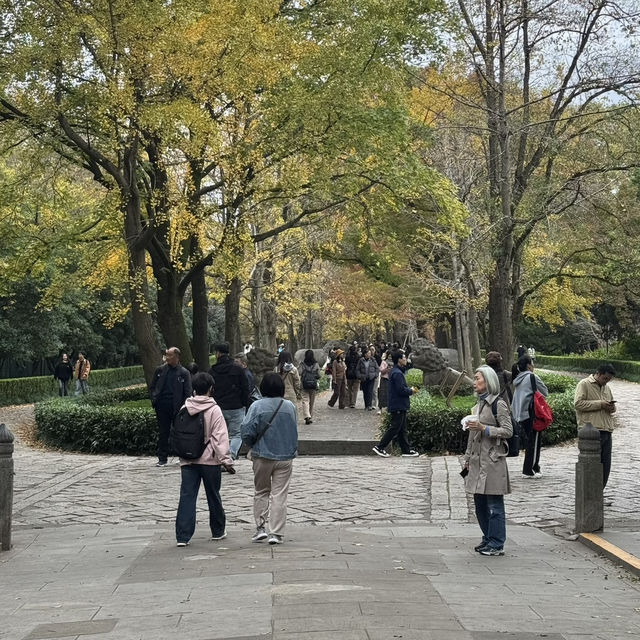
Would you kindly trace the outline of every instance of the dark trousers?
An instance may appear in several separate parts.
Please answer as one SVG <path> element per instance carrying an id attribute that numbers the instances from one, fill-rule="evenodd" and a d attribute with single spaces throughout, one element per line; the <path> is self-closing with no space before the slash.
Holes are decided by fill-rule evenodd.
<path id="1" fill-rule="evenodd" d="M 166 463 L 170 452 L 169 439 L 170 429 L 174 418 L 173 407 L 158 405 L 155 409 L 158 425 L 158 435 L 157 454 L 159 462 L 163 462 Z"/>
<path id="2" fill-rule="evenodd" d="M 208 465 L 188 464 L 181 466 L 181 478 L 180 497 L 176 519 L 176 541 L 181 542 L 189 542 L 194 533 L 196 524 L 196 512 L 197 498 L 201 481 L 204 485 L 209 509 L 209 521 L 212 538 L 220 536 L 225 532 L 226 519 L 220 495 L 221 473 L 219 465 Z"/>
<path id="3" fill-rule="evenodd" d="M 57 379 L 58 384 L 59 396 L 68 396 L 68 386 L 69 380 Z"/>
<path id="4" fill-rule="evenodd" d="M 600 436 L 601 452 L 600 457 L 603 468 L 603 488 L 606 487 L 611 469 L 612 447 L 612 432 L 599 430 Z"/>
<path id="5" fill-rule="evenodd" d="M 373 392 L 375 383 L 375 379 L 367 380 L 361 381 L 360 387 L 362 391 L 364 400 L 365 408 L 369 408 L 372 407 L 373 401 Z"/>
<path id="6" fill-rule="evenodd" d="M 403 454 L 409 453 L 411 449 L 407 435 L 407 411 L 394 411 L 390 413 L 390 425 L 377 446 L 381 449 L 385 449 L 391 441 L 395 439 L 400 447 Z"/>
<path id="7" fill-rule="evenodd" d="M 532 426 L 532 419 L 519 423 L 521 432 L 524 436 L 525 442 L 525 454 L 522 473 L 526 475 L 532 476 L 536 473 L 540 473 L 540 468 L 539 464 L 541 447 L 542 433 L 534 430 Z"/>
<path id="8" fill-rule="evenodd" d="M 328 402 L 329 406 L 333 407 L 338 400 L 339 404 L 339 408 L 344 410 L 346 402 L 346 381 L 344 377 L 343 378 L 335 379 L 334 382 L 334 388 L 332 396 Z"/>

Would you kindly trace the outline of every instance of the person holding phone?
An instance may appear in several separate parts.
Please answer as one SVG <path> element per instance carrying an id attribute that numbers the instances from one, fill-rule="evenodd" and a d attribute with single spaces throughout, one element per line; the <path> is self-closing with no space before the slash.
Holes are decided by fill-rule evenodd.
<path id="1" fill-rule="evenodd" d="M 576 388 L 574 398 L 574 406 L 578 428 L 583 427 L 588 421 L 599 430 L 601 445 L 601 460 L 603 467 L 603 488 L 606 487 L 611 468 L 612 450 L 612 434 L 614 427 L 614 420 L 613 415 L 616 410 L 616 402 L 613 398 L 611 390 L 608 384 L 616 375 L 614 367 L 610 364 L 602 364 L 595 373 L 580 381 Z"/>
<path id="2" fill-rule="evenodd" d="M 506 537 L 506 519 L 504 505 L 504 495 L 511 493 L 511 487 L 506 459 L 508 451 L 507 439 L 512 435 L 513 429 L 508 405 L 500 395 L 500 384 L 496 372 L 487 364 L 476 369 L 474 377 L 473 388 L 478 400 L 472 412 L 477 419 L 466 421 L 466 426 L 469 432 L 467 448 L 464 456 L 463 473 L 466 491 L 473 494 L 477 520 L 482 532 L 482 540 L 474 549 L 484 556 L 503 556 Z"/>

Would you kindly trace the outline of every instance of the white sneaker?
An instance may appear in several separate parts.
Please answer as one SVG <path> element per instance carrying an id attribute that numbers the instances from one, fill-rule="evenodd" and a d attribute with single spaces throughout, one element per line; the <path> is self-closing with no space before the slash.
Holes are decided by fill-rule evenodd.
<path id="1" fill-rule="evenodd" d="M 189 542 L 177 542 L 176 546 L 179 547 L 184 547 L 188 546 Z"/>
<path id="2" fill-rule="evenodd" d="M 212 536 L 211 540 L 213 541 L 222 540 L 226 538 L 227 537 L 227 533 L 226 530 L 219 536 Z"/>
<path id="3" fill-rule="evenodd" d="M 525 474 L 523 472 L 522 477 L 524 479 L 532 479 L 536 477 L 534 473 L 534 475 L 531 475 Z"/>
<path id="4" fill-rule="evenodd" d="M 270 545 L 283 544 L 283 536 L 271 533 L 268 538 L 268 542 Z"/>
<path id="5" fill-rule="evenodd" d="M 543 477 L 543 474 L 540 472 L 534 472 L 534 476 L 535 478 L 539 478 Z"/>

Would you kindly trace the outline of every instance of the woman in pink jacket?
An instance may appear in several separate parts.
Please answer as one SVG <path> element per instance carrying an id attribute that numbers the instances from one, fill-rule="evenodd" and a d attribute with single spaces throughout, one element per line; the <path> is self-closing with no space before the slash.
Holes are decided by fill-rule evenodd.
<path id="1" fill-rule="evenodd" d="M 204 485 L 209 508 L 209 518 L 212 540 L 220 540 L 226 537 L 226 519 L 220 495 L 221 477 L 221 465 L 230 473 L 235 473 L 229 447 L 227 427 L 220 408 L 211 396 L 214 384 L 212 376 L 207 373 L 198 373 L 193 377 L 192 384 L 194 397 L 187 398 L 184 405 L 191 416 L 203 411 L 206 447 L 201 457 L 191 460 L 180 458 L 181 474 L 180 499 L 176 519 L 176 538 L 178 547 L 183 547 L 187 545 L 194 533 L 196 524 L 196 504 L 201 481 Z"/>

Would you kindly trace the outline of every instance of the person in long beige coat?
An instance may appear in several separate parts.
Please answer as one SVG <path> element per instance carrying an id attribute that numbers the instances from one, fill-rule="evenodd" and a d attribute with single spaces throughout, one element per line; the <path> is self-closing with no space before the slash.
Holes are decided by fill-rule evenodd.
<path id="1" fill-rule="evenodd" d="M 475 510 L 477 519 L 482 532 L 482 541 L 474 550 L 486 556 L 504 555 L 504 544 L 506 540 L 506 523 L 504 505 L 504 495 L 511 493 L 511 488 L 506 459 L 508 451 L 507 439 L 512 435 L 513 431 L 508 404 L 500 396 L 500 384 L 495 371 L 487 365 L 477 368 L 474 377 L 474 390 L 479 400 L 473 409 L 473 414 L 477 419 L 466 422 L 469 432 L 467 449 L 464 458 L 464 467 L 468 472 L 465 479 L 466 491 L 474 495 Z M 496 402 L 496 417 L 491 407 Z"/>

